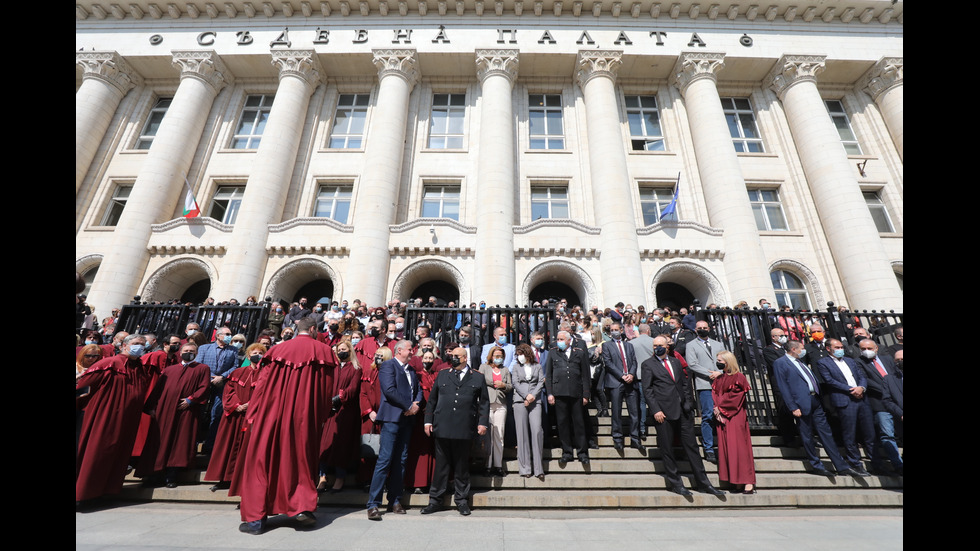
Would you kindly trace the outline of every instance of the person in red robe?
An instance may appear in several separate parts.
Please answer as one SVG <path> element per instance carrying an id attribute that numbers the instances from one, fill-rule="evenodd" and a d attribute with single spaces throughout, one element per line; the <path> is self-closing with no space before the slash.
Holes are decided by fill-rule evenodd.
<path id="1" fill-rule="evenodd" d="M 242 523 L 239 528 L 243 533 L 260 534 L 264 531 L 267 517 L 273 514 L 286 514 L 305 527 L 317 523 L 313 511 L 317 508 L 318 495 L 316 487 L 320 441 L 324 423 L 331 414 L 334 379 L 339 362 L 335 353 L 326 345 L 317 341 L 312 334 L 313 319 L 304 317 L 296 322 L 296 337 L 271 348 L 262 360 L 266 364 L 260 371 L 259 380 L 250 399 L 245 429 L 250 432 L 242 465 L 240 493 Z"/>
<path id="2" fill-rule="evenodd" d="M 408 488 L 415 488 L 417 493 L 425 493 L 431 482 L 435 466 L 435 450 L 433 437 L 425 434 L 424 424 L 420 418 L 414 427 L 408 448 L 408 454 L 404 471 L 404 486 Z M 424 399 L 427 403 L 438 372 L 451 366 L 437 358 L 435 351 L 435 341 L 430 338 L 423 338 L 419 344 L 419 354 L 411 358 L 409 363 L 417 372 Z"/>
<path id="3" fill-rule="evenodd" d="M 381 320 L 374 320 L 369 323 L 368 330 L 369 336 L 361 340 L 354 348 L 356 358 L 364 371 L 370 366 L 374 359 L 375 352 L 381 348 L 388 348 L 393 353 L 397 341 L 389 337 L 387 333 L 384 333 L 384 322 Z"/>
<path id="4" fill-rule="evenodd" d="M 745 408 L 746 394 L 750 388 L 745 376 L 741 372 L 734 355 L 728 351 L 721 351 L 716 357 L 717 367 L 724 373 L 712 381 L 712 395 L 714 406 L 714 413 L 718 422 L 718 468 L 720 480 L 740 487 L 741 493 L 754 494 L 756 479 L 750 431 Z"/>
<path id="5" fill-rule="evenodd" d="M 393 357 L 391 350 L 386 347 L 382 347 L 376 351 L 372 361 L 366 368 L 362 367 L 361 374 L 360 399 L 361 427 L 360 434 L 380 434 L 380 427 L 375 421 L 380 402 L 381 395 L 378 368 L 382 363 Z M 365 485 L 370 484 L 378 457 L 362 455 L 358 471 L 357 480 L 358 484 Z"/>
<path id="6" fill-rule="evenodd" d="M 152 472 L 158 476 L 163 471 L 166 488 L 176 488 L 179 469 L 184 469 L 191 465 L 197 452 L 197 435 L 202 407 L 207 404 L 211 378 L 209 366 L 194 361 L 198 350 L 196 344 L 190 342 L 180 346 L 180 362 L 164 368 L 146 405 L 146 409 L 154 412 L 156 422 L 158 447 L 150 458 L 145 455 L 140 461 L 153 461 Z"/>
<path id="7" fill-rule="evenodd" d="M 327 478 L 327 471 L 332 469 L 335 475 L 334 482 L 330 491 L 335 494 L 341 490 L 348 470 L 359 459 L 360 435 L 360 399 L 361 369 L 354 356 L 350 341 L 345 338 L 336 345 L 336 353 L 341 363 L 336 380 L 333 401 L 334 415 L 327 420 L 321 440 L 321 476 L 318 490 L 326 490 Z"/>
<path id="8" fill-rule="evenodd" d="M 92 330 L 88 330 L 84 338 L 84 342 L 76 347 L 76 357 L 83 346 L 94 344 L 98 346 L 100 350 L 103 359 L 105 358 L 109 358 L 115 355 L 115 350 L 112 344 L 104 344 L 102 335 L 98 331 Z"/>
<path id="9" fill-rule="evenodd" d="M 150 380 L 149 371 L 140 360 L 146 341 L 141 335 L 128 335 L 121 346 L 125 352 L 96 362 L 76 382 L 76 410 L 84 410 L 76 453 L 76 504 L 109 494 L 116 494 L 121 491 Z"/>
<path id="10" fill-rule="evenodd" d="M 250 399 L 257 382 L 262 358 L 268 349 L 262 344 L 256 343 L 249 346 L 246 350 L 247 365 L 233 371 L 224 387 L 222 399 L 223 413 L 224 417 L 220 423 L 215 443 L 204 479 L 219 482 L 210 488 L 212 492 L 229 487 L 234 475 L 239 458 L 243 451 L 244 432 L 243 427 Z"/>
<path id="11" fill-rule="evenodd" d="M 167 335 L 162 348 L 144 355 L 141 359 L 149 369 L 152 377 L 150 382 L 149 393 L 155 388 L 160 374 L 166 367 L 179 363 L 180 338 L 175 335 Z M 143 412 L 131 456 L 138 458 L 142 456 L 147 443 L 147 439 L 151 432 L 157 433 L 159 429 L 149 414 Z M 148 451 L 152 454 L 159 444 L 151 438 L 150 448 Z M 144 473 L 141 468 L 137 468 L 137 476 L 146 476 L 152 474 L 152 471 Z M 137 464 L 151 468 L 152 461 L 141 461 Z M 145 398 L 149 399 L 149 395 Z"/>

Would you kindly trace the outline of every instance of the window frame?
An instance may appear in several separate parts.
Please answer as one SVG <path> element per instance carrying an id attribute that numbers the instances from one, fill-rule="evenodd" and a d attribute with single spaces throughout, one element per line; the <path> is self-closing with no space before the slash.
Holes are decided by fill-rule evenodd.
<path id="1" fill-rule="evenodd" d="M 318 183 L 314 197 L 312 215 L 315 218 L 325 218 L 330 219 L 342 224 L 348 224 L 352 210 L 354 192 L 353 191 L 354 186 L 353 182 L 342 182 L 324 181 Z M 333 193 L 330 197 L 330 215 L 319 215 L 321 202 L 321 197 L 325 190 L 329 189 L 334 189 Z M 338 205 L 344 202 L 344 198 L 343 193 L 347 193 L 346 200 L 347 207 L 345 216 L 343 220 L 337 219 L 338 211 Z"/>
<path id="2" fill-rule="evenodd" d="M 532 183 L 530 187 L 529 201 L 531 222 L 541 219 L 557 219 L 559 220 L 571 218 L 569 195 L 569 186 L 555 183 Z M 544 203 L 547 207 L 547 216 L 534 217 L 536 203 L 539 204 Z M 556 204 L 560 205 L 563 204 L 566 212 L 566 216 L 555 216 L 553 212 Z M 556 199 L 552 197 L 552 190 L 562 190 L 564 194 L 564 199 Z M 536 199 L 534 194 L 539 193 L 544 189 L 546 193 L 545 199 Z"/>
<path id="3" fill-rule="evenodd" d="M 433 92 L 430 107 L 428 134 L 426 141 L 426 148 L 436 150 L 464 150 L 466 145 L 466 119 L 467 103 L 466 91 L 462 92 Z M 436 115 L 440 112 L 445 112 L 445 132 L 437 132 L 435 127 L 436 121 Z M 450 132 L 454 119 L 458 114 L 459 120 L 458 125 L 459 133 Z M 436 100 L 445 95 L 447 103 L 443 105 L 437 105 Z M 433 139 L 444 139 L 443 145 L 433 145 Z M 458 104 L 452 103 L 457 99 L 462 101 Z M 458 140 L 453 144 L 450 140 Z"/>
<path id="4" fill-rule="evenodd" d="M 766 153 L 766 150 L 752 102 L 750 97 L 720 97 L 721 103 L 727 126 L 728 126 L 736 153 Z M 757 137 L 747 137 L 743 122 L 746 115 L 751 115 L 752 130 Z M 738 102 L 745 101 L 749 107 L 740 107 Z M 751 146 L 757 146 L 759 151 L 751 151 Z M 731 107 L 725 104 L 730 101 Z"/>
<path id="5" fill-rule="evenodd" d="M 210 201 L 207 216 L 221 223 L 228 225 L 234 225 L 237 219 L 245 189 L 245 183 L 226 183 L 216 185 Z M 219 200 L 225 200 L 229 202 L 223 208 L 222 217 L 219 219 L 214 217 L 214 210 Z M 232 192 L 231 196 L 226 198 L 219 197 L 221 194 L 230 190 Z M 233 218 L 228 222 L 229 215 Z M 240 191 L 240 195 L 236 193 Z"/>
<path id="6" fill-rule="evenodd" d="M 334 150 L 363 150 L 368 126 L 368 119 L 371 102 L 371 92 L 339 93 L 333 114 L 330 131 L 327 137 L 326 149 Z M 361 129 L 359 133 L 349 131 L 354 121 L 359 120 L 354 114 L 362 114 L 361 120 Z M 341 111 L 347 114 L 345 118 L 346 128 L 344 132 L 338 132 L 338 121 L 341 121 Z M 352 97 L 350 105 L 343 103 L 345 97 Z M 335 140 L 343 140 L 343 145 L 334 145 Z M 351 146 L 351 140 L 357 140 L 357 146 Z"/>
<path id="7" fill-rule="evenodd" d="M 420 203 L 419 218 L 445 218 L 460 221 L 461 211 L 462 187 L 460 182 L 423 182 Z M 426 216 L 426 202 L 438 203 L 438 216 Z M 452 204 L 454 198 L 456 210 L 455 217 L 446 215 L 446 204 Z M 435 190 L 439 190 L 439 196 L 429 194 Z M 455 198 L 451 195 L 455 192 Z"/>
<path id="8" fill-rule="evenodd" d="M 896 233 L 895 225 L 891 219 L 887 206 L 881 196 L 881 190 L 874 190 L 862 189 L 862 194 L 869 209 L 869 211 L 877 229 L 878 233 Z M 882 230 L 879 224 L 879 220 L 875 215 L 875 210 L 880 210 L 884 218 L 883 221 L 887 226 L 888 230 Z M 869 201 L 869 195 L 877 201 L 876 205 Z"/>
<path id="9" fill-rule="evenodd" d="M 561 93 L 534 93 L 528 92 L 528 149 L 535 151 L 558 151 L 566 149 L 566 143 L 564 113 L 564 100 Z M 533 134 L 532 129 L 534 113 L 541 113 L 545 131 L 549 133 L 541 134 Z M 561 126 L 559 134 L 554 134 L 549 132 L 549 121 L 554 120 L 548 116 L 555 113 L 558 115 L 557 119 Z M 543 104 L 534 106 L 532 99 L 541 96 Z M 549 105 L 549 98 L 557 98 L 557 105 Z M 535 141 L 543 140 L 543 147 L 535 147 Z"/>
<path id="10" fill-rule="evenodd" d="M 630 153 L 647 152 L 666 152 L 666 140 L 663 134 L 663 122 L 659 107 L 659 102 L 656 95 L 630 94 L 624 94 L 623 98 L 629 139 Z M 659 135 L 647 134 L 647 118 L 645 114 L 653 112 L 656 116 Z M 640 121 L 643 127 L 643 134 L 634 134 L 630 118 L 631 113 L 640 115 Z M 643 105 L 644 97 L 653 101 L 653 107 Z M 646 147 L 652 142 L 659 142 L 659 148 L 650 149 Z M 629 105 L 631 98 L 635 98 L 637 105 L 633 107 Z M 646 141 L 644 147 L 637 148 L 637 142 Z"/>
<path id="11" fill-rule="evenodd" d="M 246 94 L 235 129 L 229 144 L 229 149 L 236 150 L 255 150 L 259 147 L 275 97 L 275 93 Z M 252 113 L 249 129 L 247 133 L 243 132 L 247 116 Z M 259 98 L 258 105 L 248 105 L 253 98 Z"/>
<path id="12" fill-rule="evenodd" d="M 115 182 L 113 186 L 111 195 L 108 197 L 99 225 L 106 227 L 116 227 L 124 210 L 134 186 L 134 182 Z M 120 196 L 122 190 L 126 190 L 124 198 Z"/>
<path id="13" fill-rule="evenodd" d="M 149 111 L 134 144 L 132 149 L 144 151 L 149 149 L 166 115 L 173 100 L 173 97 L 159 97 Z M 151 134 L 148 130 L 156 114 L 159 114 L 159 120 L 155 121 L 156 127 Z M 162 106 L 160 105 L 166 101 L 166 105 Z"/>
<path id="14" fill-rule="evenodd" d="M 795 310 L 804 308 L 811 311 L 813 302 L 810 294 L 810 290 L 807 285 L 806 279 L 788 270 L 781 268 L 775 268 L 770 272 L 770 276 L 774 294 L 778 305 L 781 310 L 787 303 Z M 799 282 L 801 288 L 791 288 L 786 285 L 786 275 L 790 276 Z M 795 296 L 805 299 L 804 303 L 794 305 L 793 298 Z M 777 278 L 781 286 L 777 289 Z"/>
<path id="15" fill-rule="evenodd" d="M 670 185 L 647 182 L 638 184 L 638 202 L 640 210 L 640 215 L 644 226 L 648 226 L 656 224 L 662 221 L 660 214 L 667 205 L 673 200 L 674 188 Z M 656 220 L 648 223 L 644 206 L 651 203 L 655 204 L 656 214 Z M 657 193 L 657 198 L 652 200 L 644 199 L 644 192 L 653 191 Z M 666 201 L 662 200 L 659 196 L 660 191 L 666 194 Z M 677 213 L 677 218 L 679 221 L 679 208 L 675 208 L 675 213 Z"/>
<path id="16" fill-rule="evenodd" d="M 836 99 L 825 99 L 824 103 L 832 122 L 837 130 L 841 143 L 844 148 L 847 155 L 852 155 L 859 156 L 864 154 L 857 135 L 850 121 L 845 107 L 842 100 Z M 839 105 L 840 111 L 835 111 L 831 109 L 831 102 Z M 843 133 L 845 130 L 850 133 L 850 138 L 846 137 Z M 838 123 L 843 120 L 843 127 Z"/>
<path id="17" fill-rule="evenodd" d="M 786 215 L 785 210 L 782 206 L 782 200 L 780 197 L 778 188 L 755 187 L 746 188 L 749 200 L 759 232 L 790 232 L 790 227 Z M 772 209 L 777 209 L 784 227 L 780 228 L 774 228 L 769 214 Z M 767 200 L 764 196 L 765 193 L 775 193 L 775 200 Z M 759 212 L 763 213 L 761 219 L 765 224 L 766 228 L 759 228 L 760 217 Z M 754 193 L 759 194 L 757 199 L 753 197 Z"/>

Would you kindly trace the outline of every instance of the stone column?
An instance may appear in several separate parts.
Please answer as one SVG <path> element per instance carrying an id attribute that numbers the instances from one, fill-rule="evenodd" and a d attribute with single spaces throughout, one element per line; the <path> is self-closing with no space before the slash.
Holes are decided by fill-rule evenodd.
<path id="1" fill-rule="evenodd" d="M 516 190 L 514 173 L 515 165 L 514 147 L 515 133 L 512 100 L 512 87 L 517 77 L 518 67 L 518 51 L 513 49 L 476 50 L 477 75 L 481 83 L 481 103 L 478 170 L 476 185 L 479 209 L 475 263 L 473 300 L 484 300 L 489 304 L 516 304 L 516 264 L 514 254 L 513 226 L 515 220 L 514 205 Z"/>
<path id="2" fill-rule="evenodd" d="M 345 284 L 347 295 L 373 305 L 383 304 L 387 299 L 385 293 L 389 275 L 389 226 L 393 222 L 399 190 L 410 94 L 419 77 L 414 50 L 400 49 L 373 50 L 375 64 L 379 71 L 378 91 L 365 142 L 365 165 L 358 183 L 351 251 L 348 264 L 351 270 L 361 275 Z"/>
<path id="3" fill-rule="evenodd" d="M 903 161 L 903 138 L 904 134 L 903 111 L 904 100 L 903 95 L 903 62 L 904 58 L 900 57 L 881 58 L 858 82 L 856 88 L 869 94 L 877 104 L 900 157 Z"/>
<path id="4" fill-rule="evenodd" d="M 76 63 L 83 68 L 83 82 L 76 94 L 76 193 L 95 156 L 102 139 L 121 100 L 130 89 L 142 84 L 142 77 L 133 70 L 124 59 L 115 52 L 76 52 Z"/>
<path id="5" fill-rule="evenodd" d="M 770 297 L 774 294 L 761 242 L 740 164 L 724 114 L 717 89 L 717 73 L 724 65 L 724 53 L 697 52 L 681 54 L 673 71 L 672 83 L 679 88 L 684 98 L 704 197 L 711 226 L 723 228 L 725 249 L 724 266 L 732 305 L 742 299 L 754 305 L 761 297 Z"/>
<path id="6" fill-rule="evenodd" d="M 902 311 L 902 294 L 890 265 L 888 257 L 854 173 L 854 167 L 848 159 L 839 136 L 816 86 L 816 77 L 825 67 L 825 56 L 785 55 L 776 64 L 765 81 L 777 94 L 783 104 L 787 119 L 820 220 L 846 294 L 846 304 L 852 309 L 892 309 Z"/>
<path id="7" fill-rule="evenodd" d="M 621 301 L 625 303 L 642 304 L 647 302 L 641 266 L 631 186 L 621 128 L 615 83 L 622 51 L 578 51 L 575 78 L 583 93 L 585 103 L 590 174 L 595 220 L 600 229 L 600 268 L 602 283 L 602 303 L 611 304 Z"/>
<path id="8" fill-rule="evenodd" d="M 264 291 L 260 289 L 267 262 L 266 248 L 270 225 L 281 221 L 303 131 L 310 97 L 321 79 L 322 69 L 313 50 L 273 50 L 272 62 L 279 70 L 279 84 L 259 146 L 256 151 L 240 208 L 223 262 L 217 290 L 213 294 L 225 300 L 233 297 L 242 302 L 249 295 L 261 295 Z"/>
<path id="9" fill-rule="evenodd" d="M 128 303 L 137 290 L 149 259 L 147 246 L 151 233 L 150 225 L 168 220 L 184 196 L 184 180 L 197 148 L 214 99 L 222 87 L 232 81 L 232 76 L 214 51 L 173 51 L 173 65 L 181 70 L 181 81 L 170 106 L 150 147 L 113 235 L 112 245 L 107 249 L 90 293 L 90 302 L 105 311 Z"/>

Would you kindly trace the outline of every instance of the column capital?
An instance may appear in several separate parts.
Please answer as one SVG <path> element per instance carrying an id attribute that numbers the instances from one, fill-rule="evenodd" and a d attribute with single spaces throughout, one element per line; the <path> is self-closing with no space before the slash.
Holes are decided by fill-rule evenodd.
<path id="1" fill-rule="evenodd" d="M 698 80 L 707 79 L 717 83 L 717 72 L 724 67 L 725 54 L 717 52 L 683 52 L 679 55 L 672 72 L 670 82 L 684 94 L 690 84 Z"/>
<path id="2" fill-rule="evenodd" d="M 594 77 L 605 77 L 615 82 L 618 74 L 619 67 L 622 63 L 621 57 L 623 52 L 616 50 L 580 50 L 577 57 L 575 78 L 580 87 L 584 88 L 585 84 Z"/>
<path id="3" fill-rule="evenodd" d="M 417 65 L 416 51 L 413 49 L 372 49 L 373 57 L 373 62 L 378 69 L 378 75 L 379 81 L 385 77 L 391 75 L 397 76 L 405 80 L 409 85 L 411 89 L 416 84 L 420 76 Z"/>
<path id="4" fill-rule="evenodd" d="M 816 83 L 816 76 L 824 70 L 826 65 L 826 55 L 783 55 L 776 63 L 762 82 L 775 92 L 780 99 L 788 88 L 800 82 L 809 82 Z"/>
<path id="5" fill-rule="evenodd" d="M 172 64 L 181 71 L 181 79 L 188 78 L 195 78 L 207 84 L 217 93 L 227 84 L 231 84 L 235 79 L 216 52 L 212 50 L 176 50 L 172 52 L 173 57 Z"/>
<path id="6" fill-rule="evenodd" d="M 516 49 L 479 49 L 475 51 L 477 72 L 478 79 L 482 82 L 486 80 L 489 76 L 498 75 L 507 78 L 511 85 L 513 85 L 518 75 L 519 57 L 519 51 Z"/>
<path id="7" fill-rule="evenodd" d="M 857 81 L 856 89 L 861 90 L 867 93 L 876 101 L 880 95 L 895 86 L 902 85 L 904 80 L 903 73 L 904 57 L 883 57 L 873 66 Z"/>
<path id="8" fill-rule="evenodd" d="M 313 89 L 320 83 L 323 73 L 322 67 L 315 52 L 311 50 L 288 49 L 286 50 L 272 50 L 272 63 L 279 71 L 280 80 L 286 76 L 294 76 L 303 80 Z"/>
<path id="9" fill-rule="evenodd" d="M 115 51 L 93 52 L 76 52 L 76 64 L 81 66 L 83 71 L 83 79 L 96 79 L 104 82 L 114 87 L 123 95 L 136 86 L 141 85 L 143 81 L 142 77 Z"/>

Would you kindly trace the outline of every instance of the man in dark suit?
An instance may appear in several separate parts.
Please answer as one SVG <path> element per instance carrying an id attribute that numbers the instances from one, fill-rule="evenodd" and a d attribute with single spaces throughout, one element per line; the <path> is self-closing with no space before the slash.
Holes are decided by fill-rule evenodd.
<path id="1" fill-rule="evenodd" d="M 867 338 L 858 342 L 858 346 L 861 351 L 861 356 L 857 363 L 864 371 L 867 378 L 867 393 L 871 408 L 874 413 L 874 418 L 878 436 L 878 445 L 875 450 L 881 448 L 881 453 L 875 455 L 887 457 L 891 461 L 892 466 L 899 475 L 903 475 L 903 462 L 895 439 L 894 418 L 883 402 L 883 396 L 886 379 L 896 374 L 896 368 L 893 361 L 889 357 L 878 355 L 878 346 L 872 339 Z M 880 457 L 873 459 L 873 465 L 880 461 Z"/>
<path id="2" fill-rule="evenodd" d="M 827 339 L 827 349 L 830 355 L 817 361 L 817 369 L 820 373 L 824 382 L 824 387 L 830 396 L 830 402 L 837 412 L 840 422 L 841 435 L 844 447 L 844 458 L 853 470 L 862 477 L 870 475 L 863 467 L 857 443 L 857 435 L 860 431 L 862 444 L 869 459 L 874 459 L 874 431 L 871 410 L 865 397 L 867 382 L 863 369 L 859 368 L 854 360 L 848 357 L 841 341 L 836 339 Z"/>
<path id="3" fill-rule="evenodd" d="M 798 439 L 798 435 L 794 418 L 790 413 L 775 381 L 773 368 L 775 361 L 784 356 L 785 352 L 784 346 L 789 340 L 784 330 L 778 326 L 771 330 L 771 343 L 763 349 L 763 355 L 776 406 L 776 422 L 779 433 L 786 445 L 792 447 L 799 447 L 799 445 L 794 445 Z"/>
<path id="4" fill-rule="evenodd" d="M 571 461 L 573 457 L 573 449 L 578 451 L 578 458 L 585 466 L 590 463 L 587 447 L 583 408 L 587 405 L 590 397 L 590 365 L 586 352 L 572 346 L 573 339 L 568 331 L 559 331 L 556 341 L 556 347 L 550 350 L 544 365 L 548 404 L 555 408 L 557 425 L 562 449 L 561 463 Z"/>
<path id="5" fill-rule="evenodd" d="M 459 331 L 459 346 L 467 351 L 467 366 L 471 369 L 478 371 L 480 366 L 486 358 L 480 358 L 482 348 L 475 344 L 473 334 L 473 327 L 467 325 L 462 327 Z"/>
<path id="6" fill-rule="evenodd" d="M 604 387 L 610 396 L 612 415 L 611 422 L 613 443 L 617 451 L 624 451 L 624 439 L 621 416 L 622 404 L 624 397 L 630 417 L 630 446 L 644 453 L 645 447 L 640 443 L 639 428 L 639 390 L 637 378 L 638 367 L 633 345 L 623 338 L 621 323 L 614 322 L 610 327 L 610 333 L 612 340 L 605 343 L 602 348 Z"/>
<path id="7" fill-rule="evenodd" d="M 805 354 L 804 344 L 798 341 L 789 341 L 785 346 L 786 354 L 774 363 L 775 381 L 785 401 L 787 408 L 796 419 L 803 447 L 814 474 L 828 476 L 832 474 L 822 464 L 813 439 L 814 429 L 818 433 L 824 448 L 838 473 L 856 475 L 858 474 L 850 469 L 839 453 L 820 401 L 820 388 L 815 376 L 800 358 Z"/>
<path id="8" fill-rule="evenodd" d="M 454 473 L 454 500 L 460 515 L 470 515 L 469 500 L 470 487 L 469 472 L 470 448 L 475 435 L 485 435 L 489 424 L 489 397 L 484 375 L 466 367 L 467 351 L 461 348 L 455 348 L 450 357 L 453 368 L 440 371 L 433 385 L 425 412 L 425 434 L 434 436 L 435 456 L 435 466 L 429 494 L 429 503 L 420 514 L 431 514 L 442 509 L 442 500 L 447 488 L 451 469 Z"/>
<path id="9" fill-rule="evenodd" d="M 378 369 L 378 378 L 381 391 L 380 403 L 375 422 L 381 423 L 381 438 L 378 458 L 372 479 L 367 507 L 369 520 L 381 520 L 380 506 L 383 492 L 387 484 L 389 510 L 397 514 L 405 514 L 405 509 L 401 504 L 404 464 L 407 457 L 408 443 L 423 397 L 417 374 L 409 364 L 412 347 L 411 341 L 402 340 L 395 345 L 394 358 L 381 364 Z"/>
<path id="10" fill-rule="evenodd" d="M 688 344 L 696 339 L 694 332 L 684 327 L 680 317 L 673 317 L 668 321 L 669 329 L 668 335 L 674 343 L 674 350 L 678 352 L 681 356 L 685 356 L 686 352 L 686 348 Z"/>
<path id="11" fill-rule="evenodd" d="M 690 379 L 678 360 L 667 354 L 667 341 L 664 336 L 654 337 L 654 355 L 641 364 L 643 392 L 649 411 L 653 413 L 657 434 L 657 444 L 664 461 L 668 490 L 687 497 L 692 493 L 684 487 L 673 452 L 674 433 L 679 433 L 681 443 L 692 469 L 699 491 L 719 496 L 725 493 L 715 488 L 708 479 L 700 456 L 698 452 L 693 423 L 695 407 L 691 391 Z"/>

